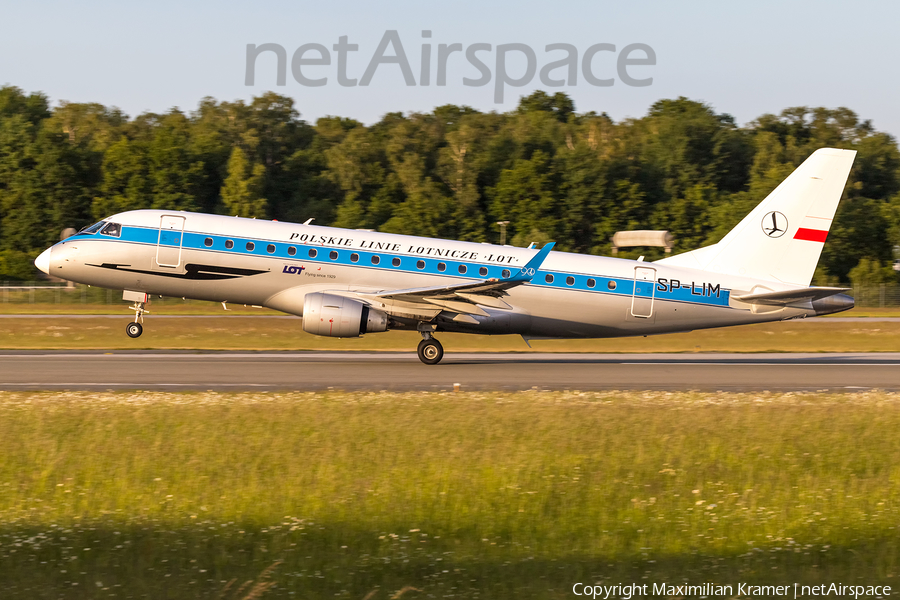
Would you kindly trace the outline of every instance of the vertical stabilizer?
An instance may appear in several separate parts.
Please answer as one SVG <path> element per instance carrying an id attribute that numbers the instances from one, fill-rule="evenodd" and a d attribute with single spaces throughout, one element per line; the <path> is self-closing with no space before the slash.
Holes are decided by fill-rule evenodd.
<path id="1" fill-rule="evenodd" d="M 803 286 L 809 286 L 856 154 L 856 151 L 824 148 L 816 151 L 773 191 L 746 217 L 717 244 L 658 261 L 662 263 Z"/>

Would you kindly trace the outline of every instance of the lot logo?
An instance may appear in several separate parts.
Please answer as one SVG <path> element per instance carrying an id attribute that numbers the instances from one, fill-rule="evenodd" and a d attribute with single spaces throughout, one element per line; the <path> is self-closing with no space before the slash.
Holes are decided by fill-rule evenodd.
<path id="1" fill-rule="evenodd" d="M 301 274 L 305 270 L 305 266 L 285 265 L 282 272 L 290 274 Z"/>

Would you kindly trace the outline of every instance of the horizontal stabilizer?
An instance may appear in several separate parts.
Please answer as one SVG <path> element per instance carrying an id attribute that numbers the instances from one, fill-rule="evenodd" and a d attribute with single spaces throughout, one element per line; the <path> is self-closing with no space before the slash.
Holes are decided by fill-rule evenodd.
<path id="1" fill-rule="evenodd" d="M 751 294 L 740 296 L 734 296 L 733 299 L 742 302 L 752 304 L 772 306 L 785 306 L 801 302 L 818 300 L 848 291 L 851 288 L 823 287 L 810 287 L 783 291 L 758 294 Z"/>

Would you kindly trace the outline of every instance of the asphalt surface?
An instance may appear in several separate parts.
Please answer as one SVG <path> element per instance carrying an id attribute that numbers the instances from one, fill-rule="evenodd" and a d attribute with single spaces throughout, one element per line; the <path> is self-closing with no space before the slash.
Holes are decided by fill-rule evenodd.
<path id="1" fill-rule="evenodd" d="M 321 390 L 331 388 L 353 390 L 449 390 L 457 383 L 464 390 L 496 390 L 547 389 L 600 390 L 619 389 L 741 391 L 765 390 L 778 391 L 801 390 L 854 391 L 868 389 L 900 390 L 900 353 L 768 354 L 565 354 L 512 353 L 446 354 L 441 365 L 423 366 L 413 353 L 297 352 L 271 353 L 193 352 L 126 352 L 19 351 L 0 354 L 0 390 L 103 390 L 112 389 L 175 390 Z"/>

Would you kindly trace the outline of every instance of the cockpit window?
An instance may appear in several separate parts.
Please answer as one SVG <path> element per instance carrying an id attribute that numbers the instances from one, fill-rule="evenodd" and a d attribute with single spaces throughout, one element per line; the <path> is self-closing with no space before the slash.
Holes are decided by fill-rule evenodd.
<path id="1" fill-rule="evenodd" d="M 117 223 L 109 223 L 100 231 L 101 235 L 105 235 L 113 237 L 120 237 L 121 231 L 121 225 Z"/>
<path id="2" fill-rule="evenodd" d="M 84 234 L 93 234 L 103 228 L 107 223 L 106 221 L 100 221 L 80 231 L 79 233 Z"/>

